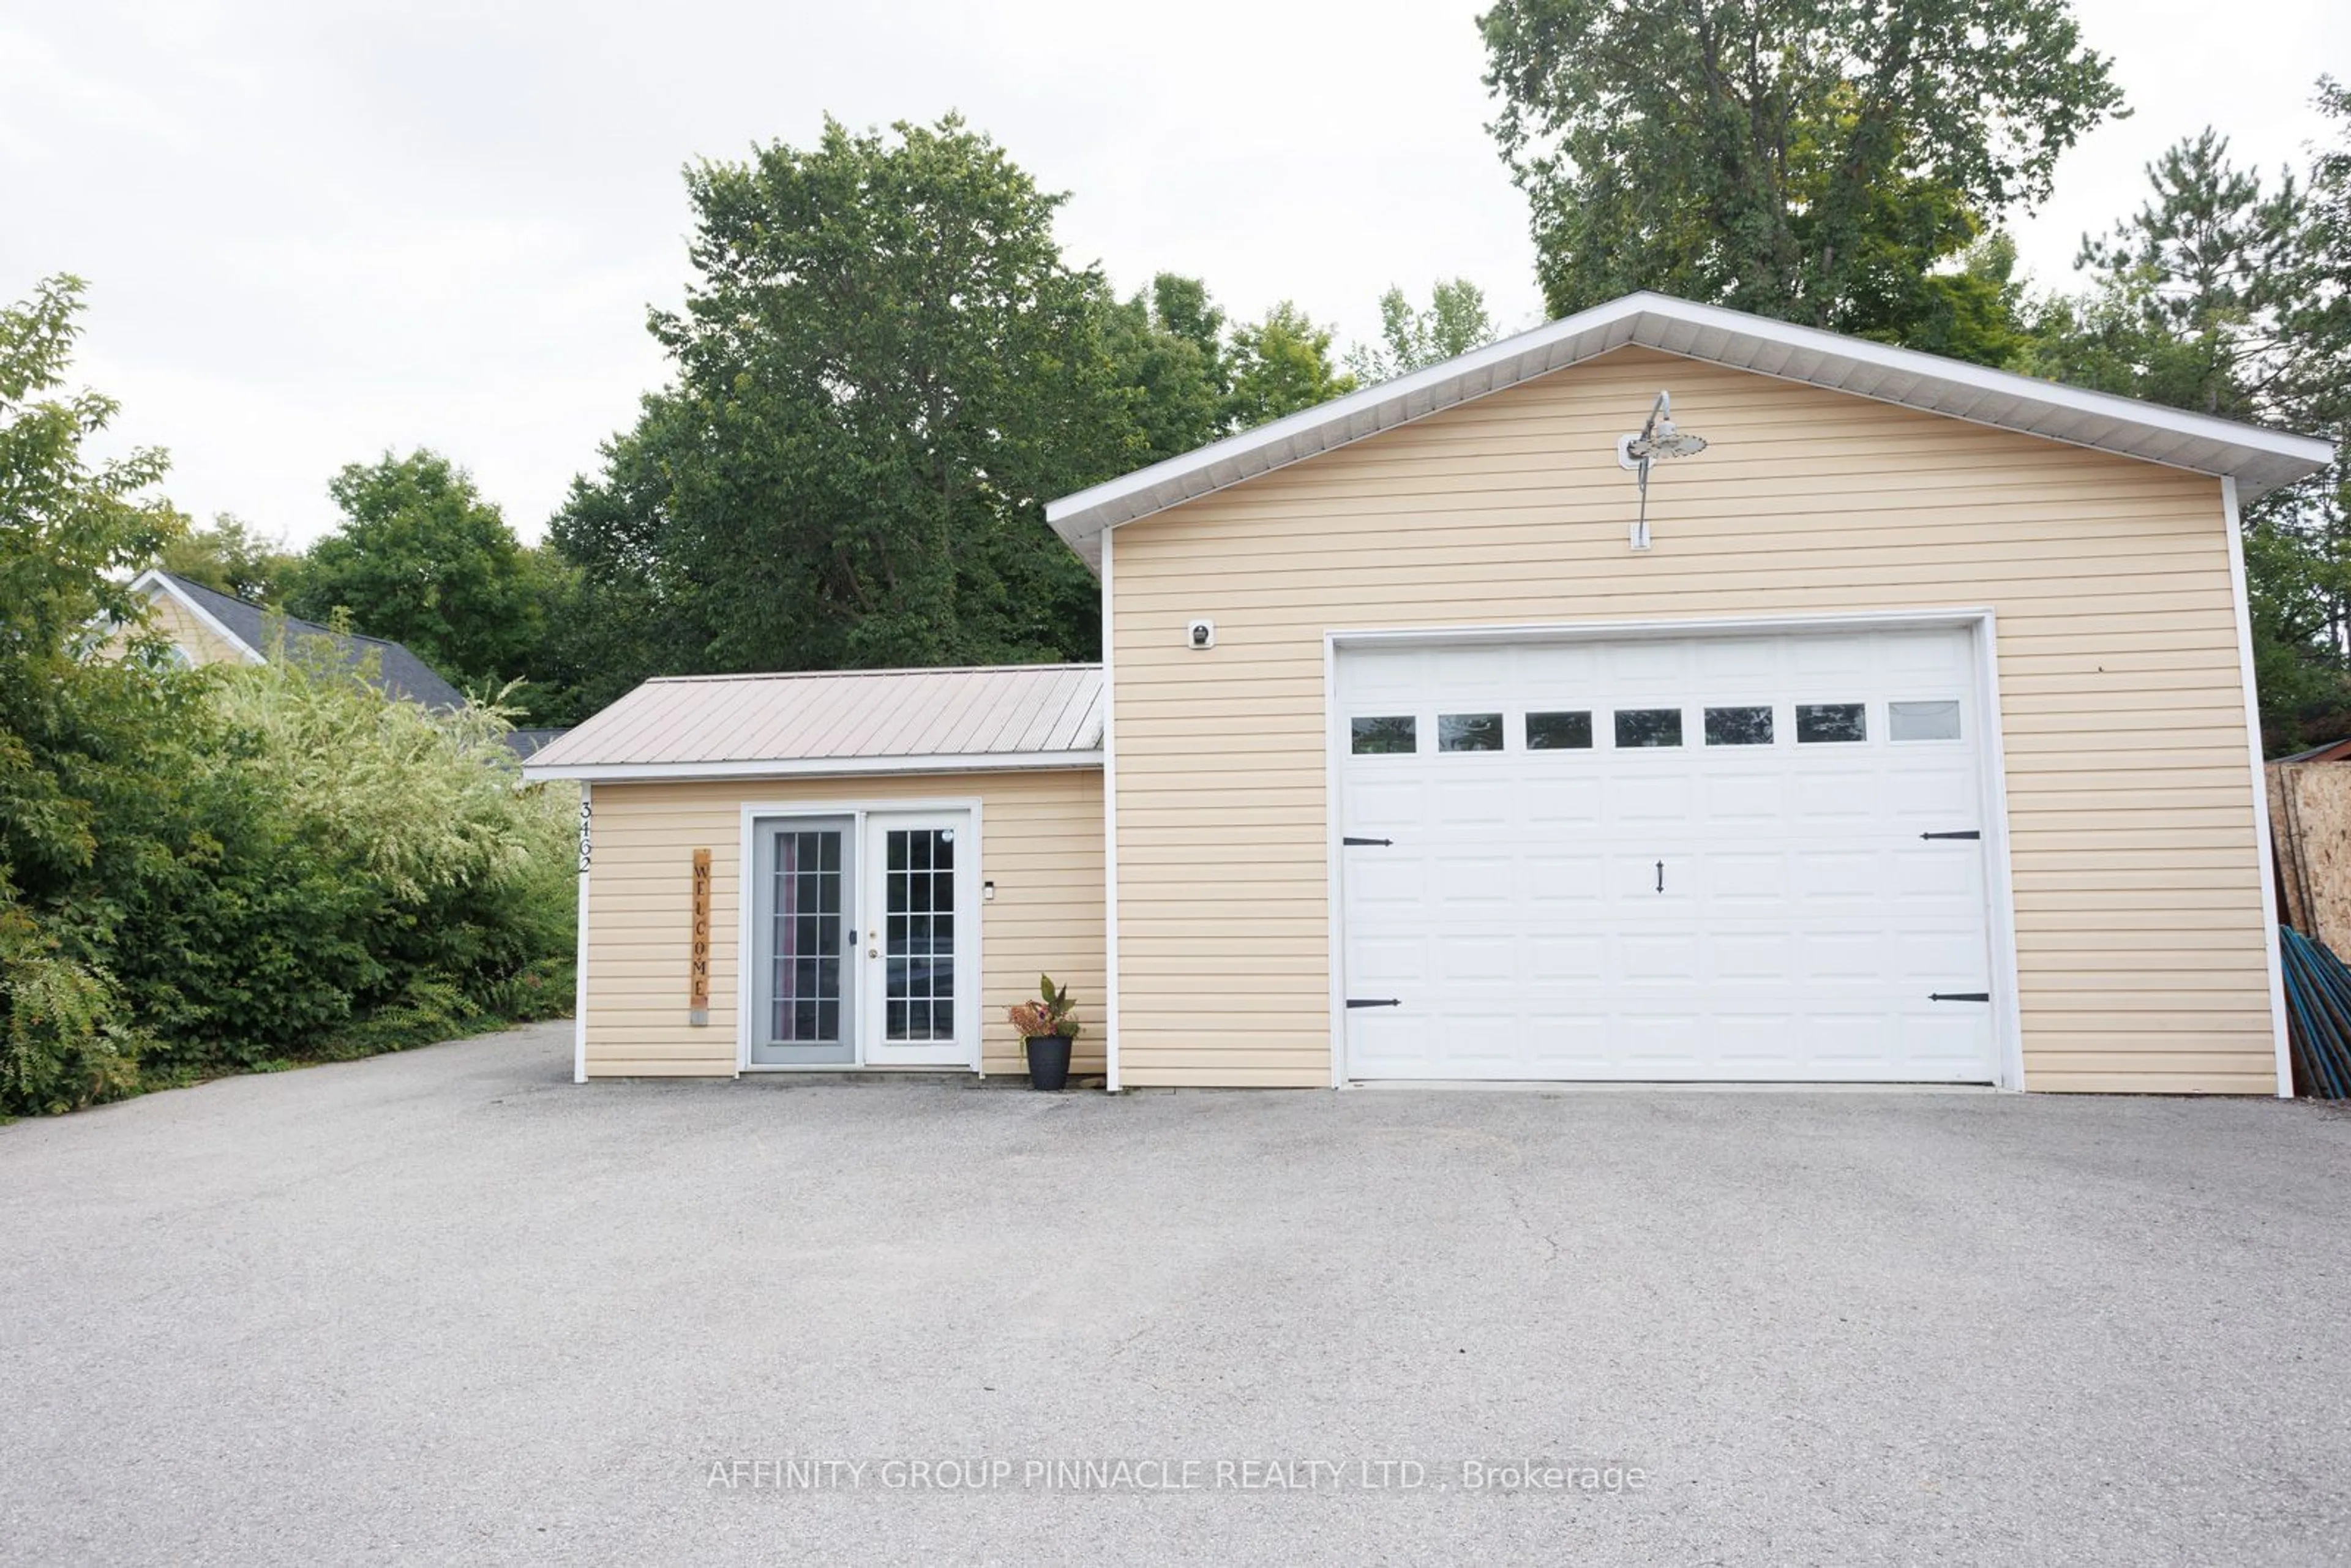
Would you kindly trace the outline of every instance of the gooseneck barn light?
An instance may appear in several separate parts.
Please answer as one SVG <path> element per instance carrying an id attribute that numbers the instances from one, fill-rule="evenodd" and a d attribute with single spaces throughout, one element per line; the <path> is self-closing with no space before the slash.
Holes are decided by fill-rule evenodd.
<path id="1" fill-rule="evenodd" d="M 1616 451 L 1620 467 L 1636 474 L 1640 497 L 1639 512 L 1631 530 L 1631 549 L 1638 552 L 1650 549 L 1650 536 L 1646 516 L 1646 495 L 1652 464 L 1658 460 L 1694 455 L 1706 449 L 1708 443 L 1701 437 L 1678 430 L 1671 416 L 1669 392 L 1660 392 L 1641 432 L 1618 437 Z"/>

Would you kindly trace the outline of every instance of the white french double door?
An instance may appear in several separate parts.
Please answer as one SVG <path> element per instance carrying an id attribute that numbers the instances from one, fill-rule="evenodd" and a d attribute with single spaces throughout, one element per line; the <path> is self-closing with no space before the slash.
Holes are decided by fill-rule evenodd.
<path id="1" fill-rule="evenodd" d="M 977 864 L 969 810 L 949 810 L 757 815 L 751 821 L 747 1063 L 753 1066 L 972 1066 L 978 1061 Z"/>

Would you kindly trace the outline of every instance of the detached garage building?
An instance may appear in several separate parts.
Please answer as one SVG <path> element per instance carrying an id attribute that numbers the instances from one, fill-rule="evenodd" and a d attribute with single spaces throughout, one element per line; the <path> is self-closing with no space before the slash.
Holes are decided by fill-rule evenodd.
<path id="1" fill-rule="evenodd" d="M 780 954 L 751 927 L 799 798 L 842 818 L 875 865 L 897 852 L 858 823 L 880 803 L 847 783 L 886 774 L 904 795 L 961 800 L 989 822 L 970 889 L 937 892 L 986 945 L 987 1009 L 926 1061 L 1018 1070 L 997 1006 L 1040 969 L 1103 974 L 1094 1032 L 1113 1085 L 1328 1085 L 1373 1080 L 1891 1082 L 2109 1091 L 2277 1092 L 2284 1052 L 2237 505 L 2329 461 L 2326 444 L 1649 295 L 1634 296 L 1056 502 L 1048 519 L 1102 578 L 1107 631 L 1099 728 L 1047 759 L 997 733 L 998 764 L 865 734 L 859 755 L 685 716 L 632 762 L 615 746 L 638 695 L 539 755 L 532 775 L 589 780 L 601 835 L 584 890 L 582 1074 L 649 1070 L 635 1039 L 684 1041 L 671 1071 L 738 1071 L 795 1025 L 772 1004 L 686 1022 L 687 855 L 709 847 L 756 972 L 776 975 Z M 833 1043 L 832 1062 L 899 1061 L 906 985 L 952 968 L 873 922 L 852 976 L 869 1043 Z M 612 816 L 674 810 L 691 781 L 694 809 L 630 862 L 619 936 L 602 916 Z M 1101 886 L 1052 930 L 1022 915 L 1019 973 L 997 971 L 995 922 L 1058 866 L 1057 897 Z M 1661 392 L 1704 452 L 1649 470 L 1645 501 L 1623 440 L 1643 431 Z M 1001 851 L 995 794 L 1019 792 L 1038 828 Z M 720 945 L 709 982 L 737 999 L 734 952 Z M 876 695 L 904 675 L 830 677 Z"/>

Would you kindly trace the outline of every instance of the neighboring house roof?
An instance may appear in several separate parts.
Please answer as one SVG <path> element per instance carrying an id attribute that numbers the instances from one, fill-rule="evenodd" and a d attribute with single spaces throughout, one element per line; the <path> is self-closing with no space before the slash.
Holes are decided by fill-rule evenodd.
<path id="1" fill-rule="evenodd" d="M 174 574 L 151 569 L 132 581 L 133 590 L 171 594 L 214 632 L 237 648 L 248 662 L 266 663 L 266 651 L 275 636 L 273 622 L 282 625 L 288 639 L 326 638 L 347 664 L 358 665 L 371 653 L 381 654 L 375 684 L 390 696 L 417 702 L 434 710 L 451 710 L 465 706 L 465 696 L 406 647 L 390 640 L 340 632 L 317 623 L 271 612 Z"/>
<path id="2" fill-rule="evenodd" d="M 2235 477 L 2242 499 L 2307 476 L 2333 460 L 2333 446 L 2325 441 L 2210 417 L 1643 291 L 1576 314 L 1442 363 L 1347 395 L 1050 503 L 1047 521 L 1097 571 L 1105 529 L 1620 348 L 1636 344 L 1674 354 L 2206 474 Z M 1645 409 L 1630 409 L 1625 429 L 1637 429 Z"/>
<path id="3" fill-rule="evenodd" d="M 596 779 L 944 771 L 1100 765 L 1102 743 L 1102 666 L 1065 664 L 938 669 L 668 677 L 650 680 L 528 759 L 525 777 Z"/>
<path id="4" fill-rule="evenodd" d="M 556 740 L 571 732 L 568 727 L 520 727 L 508 729 L 504 737 L 507 745 L 519 758 L 528 759 Z"/>
<path id="5" fill-rule="evenodd" d="M 2351 756 L 2351 737 L 2327 743 L 2314 748 L 2283 758 L 2271 759 L 2275 762 L 2293 763 L 2344 760 Z"/>

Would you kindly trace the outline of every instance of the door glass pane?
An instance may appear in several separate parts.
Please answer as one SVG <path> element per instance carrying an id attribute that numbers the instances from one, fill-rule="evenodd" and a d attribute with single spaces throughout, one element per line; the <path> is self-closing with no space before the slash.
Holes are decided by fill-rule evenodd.
<path id="1" fill-rule="evenodd" d="M 1502 714 L 1498 713 L 1440 715 L 1439 719 L 1439 747 L 1441 751 L 1498 751 L 1503 748 Z"/>
<path id="2" fill-rule="evenodd" d="M 1614 715 L 1615 744 L 1619 748 L 1679 747 L 1682 743 L 1682 712 L 1677 708 L 1642 710 L 1618 710 Z"/>
<path id="3" fill-rule="evenodd" d="M 956 834 L 953 829 L 892 829 L 886 832 L 883 915 L 886 936 L 883 1023 L 887 1039 L 893 1042 L 948 1041 L 955 1039 Z"/>
<path id="4" fill-rule="evenodd" d="M 1957 700 L 1894 702 L 1888 704 L 1889 738 L 1896 741 L 1954 739 L 1961 737 L 1959 704 Z"/>
<path id="5" fill-rule="evenodd" d="M 842 924 L 841 831 L 782 831 L 776 834 L 773 882 L 771 1006 L 768 1021 L 770 1042 L 781 1044 L 831 1044 L 841 1040 Z"/>
<path id="6" fill-rule="evenodd" d="M 1771 745 L 1773 738 L 1773 710 L 1768 706 L 1754 706 L 1708 707 L 1705 710 L 1705 742 L 1708 746 Z"/>
<path id="7" fill-rule="evenodd" d="M 1528 749 L 1552 749 L 1590 748 L 1593 745 L 1592 715 L 1587 711 L 1562 711 L 1558 712 L 1530 712 L 1525 716 L 1525 742 Z"/>
<path id="8" fill-rule="evenodd" d="M 1802 743 L 1860 742 L 1866 739 L 1865 704 L 1800 705 L 1796 706 L 1796 739 Z"/>

